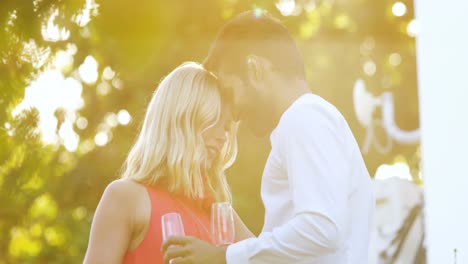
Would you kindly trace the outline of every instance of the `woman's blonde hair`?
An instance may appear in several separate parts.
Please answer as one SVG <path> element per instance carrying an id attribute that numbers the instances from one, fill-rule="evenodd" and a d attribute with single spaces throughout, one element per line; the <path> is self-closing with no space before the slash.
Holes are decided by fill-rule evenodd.
<path id="1" fill-rule="evenodd" d="M 214 125 L 220 120 L 223 104 L 216 77 L 204 69 L 201 65 L 191 62 L 183 64 L 175 69 L 161 81 L 149 104 L 141 130 L 134 145 L 130 151 L 124 165 L 123 178 L 128 178 L 147 185 L 164 185 L 171 193 L 181 193 L 190 198 L 199 199 L 204 196 L 207 188 L 211 191 L 217 201 L 231 201 L 231 195 L 224 172 L 234 162 L 237 152 L 237 143 L 236 138 L 237 124 L 233 122 L 228 132 L 227 139 L 219 155 L 212 163 L 211 167 L 205 172 L 204 169 L 207 155 L 202 135 L 205 130 Z"/>

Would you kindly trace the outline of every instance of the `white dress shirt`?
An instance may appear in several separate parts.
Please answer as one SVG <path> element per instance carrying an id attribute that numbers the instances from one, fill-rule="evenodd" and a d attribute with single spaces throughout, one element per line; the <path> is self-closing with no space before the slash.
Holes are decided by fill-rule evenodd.
<path id="1" fill-rule="evenodd" d="M 227 249 L 226 258 L 227 264 L 281 263 L 360 264 L 367 263 L 368 249 L 372 212 L 375 204 L 372 192 L 371 181 L 357 143 L 344 118 L 336 108 L 318 96 L 311 94 L 305 94 L 296 100 L 283 114 L 277 126 L 270 135 L 271 149 L 262 178 L 261 194 L 265 209 L 265 220 L 262 232 L 257 238 L 252 238 L 230 245 Z"/>

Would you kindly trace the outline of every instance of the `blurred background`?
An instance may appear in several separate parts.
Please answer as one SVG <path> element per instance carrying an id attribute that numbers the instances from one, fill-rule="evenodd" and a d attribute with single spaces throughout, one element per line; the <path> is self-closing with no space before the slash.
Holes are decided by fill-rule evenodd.
<path id="1" fill-rule="evenodd" d="M 312 91 L 334 104 L 344 115 L 361 147 L 370 174 L 380 181 L 375 188 L 379 190 L 377 204 L 382 224 L 376 230 L 372 251 L 375 259 L 395 255 L 401 238 L 405 233 L 405 224 L 420 215 L 421 195 L 420 150 L 417 131 L 419 127 L 415 42 L 419 27 L 414 19 L 413 3 L 409 0 L 269 0 L 247 1 L 239 0 L 169 1 L 143 0 L 139 1 L 57 0 L 1 0 L 0 6 L 0 263 L 81 263 L 87 246 L 90 226 L 95 208 L 106 185 L 119 176 L 119 170 L 136 136 L 150 98 L 162 77 L 184 61 L 202 61 L 217 32 L 226 20 L 243 11 L 251 9 L 265 9 L 284 22 L 297 40 L 305 60 L 309 84 Z M 258 139 L 241 126 L 239 137 L 239 153 L 237 161 L 228 174 L 234 196 L 234 207 L 254 233 L 258 234 L 263 224 L 263 207 L 259 195 L 262 170 L 270 148 L 268 137 Z M 422 229 L 414 234 L 418 237 L 408 255 L 414 259 L 421 246 Z M 403 202 L 389 197 L 404 197 L 409 193 L 415 194 Z M 384 105 L 391 106 L 390 117 L 384 113 Z"/>

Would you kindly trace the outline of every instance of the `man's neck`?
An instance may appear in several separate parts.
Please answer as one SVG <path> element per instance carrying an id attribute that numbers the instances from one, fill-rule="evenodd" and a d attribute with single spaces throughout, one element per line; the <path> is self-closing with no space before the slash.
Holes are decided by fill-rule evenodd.
<path id="1" fill-rule="evenodd" d="M 288 88 L 282 87 L 277 88 L 278 90 L 277 95 L 275 99 L 275 119 L 279 120 L 283 114 L 297 99 L 303 95 L 311 92 L 305 80 L 296 80 L 291 83 L 287 84 Z"/>

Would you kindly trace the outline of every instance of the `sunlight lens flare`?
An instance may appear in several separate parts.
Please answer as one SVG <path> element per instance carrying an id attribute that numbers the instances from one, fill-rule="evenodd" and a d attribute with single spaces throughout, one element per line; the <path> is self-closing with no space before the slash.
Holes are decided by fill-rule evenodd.
<path id="1" fill-rule="evenodd" d="M 405 4 L 401 2 L 396 2 L 392 7 L 392 12 L 395 16 L 400 17 L 404 16 L 406 14 L 407 10 L 407 8 Z"/>
<path id="2" fill-rule="evenodd" d="M 104 118 L 105 118 L 105 123 L 111 127 L 116 127 L 119 123 L 117 115 L 115 113 L 109 112 L 111 113 L 107 113 Z M 126 121 L 128 120 L 124 120 L 122 121 Z"/>
<path id="3" fill-rule="evenodd" d="M 73 123 L 68 120 L 66 120 L 61 126 L 58 133 L 63 142 L 64 147 L 69 151 L 72 152 L 76 151 L 77 148 L 79 143 L 79 136 L 73 129 Z"/>
<path id="4" fill-rule="evenodd" d="M 99 5 L 94 1 L 96 0 L 86 0 L 86 2 L 85 6 L 81 11 L 81 12 L 74 16 L 73 20 L 78 26 L 82 27 L 86 26 L 91 20 L 91 16 L 97 16 L 98 14 L 98 9 Z"/>
<path id="5" fill-rule="evenodd" d="M 93 56 L 90 55 L 85 58 L 84 63 L 79 66 L 78 71 L 80 77 L 82 81 L 88 84 L 93 84 L 97 81 L 98 77 L 98 64 L 96 60 Z"/>
<path id="6" fill-rule="evenodd" d="M 416 37 L 418 33 L 419 29 L 416 19 L 415 21 L 414 19 L 408 23 L 407 28 L 407 34 L 411 37 Z"/>
<path id="7" fill-rule="evenodd" d="M 376 72 L 376 65 L 374 61 L 370 60 L 368 60 L 368 61 L 364 63 L 363 68 L 364 73 L 369 76 L 373 76 Z"/>
<path id="8" fill-rule="evenodd" d="M 295 0 L 278 0 L 275 5 L 276 7 L 280 12 L 283 16 L 290 16 L 294 13 L 296 6 Z"/>
<path id="9" fill-rule="evenodd" d="M 129 124 L 131 120 L 131 116 L 127 110 L 123 109 L 118 112 L 117 117 L 118 122 L 122 125 L 124 125 L 124 126 Z"/>
<path id="10" fill-rule="evenodd" d="M 108 80 L 110 80 L 114 78 L 115 74 L 115 73 L 112 69 L 112 68 L 108 66 L 104 68 L 102 75 L 103 79 Z"/>
<path id="11" fill-rule="evenodd" d="M 108 135 L 104 132 L 101 131 L 96 134 L 94 140 L 96 145 L 101 147 L 106 145 L 109 141 Z"/>
<path id="12" fill-rule="evenodd" d="M 51 51 L 50 47 L 41 47 L 37 45 L 35 41 L 32 39 L 27 42 L 23 42 L 23 48 L 20 57 L 22 61 L 29 63 L 36 69 L 38 69 L 44 65 L 49 57 L 51 53 Z"/>
<path id="13" fill-rule="evenodd" d="M 384 164 L 383 164 L 379 166 L 376 172 L 375 177 L 376 180 L 383 180 L 391 178 L 398 178 L 407 180 L 412 181 L 413 179 L 412 174 L 411 176 L 409 165 L 403 162 L 398 162 L 392 165 Z"/>
<path id="14" fill-rule="evenodd" d="M 76 122 L 76 125 L 78 129 L 83 130 L 87 128 L 88 124 L 88 120 L 84 117 L 79 117 Z"/>
<path id="15" fill-rule="evenodd" d="M 45 41 L 55 42 L 67 40 L 70 36 L 70 31 L 64 27 L 60 27 L 54 23 L 55 19 L 59 14 L 59 13 L 58 9 L 55 9 L 49 18 L 47 22 L 48 23 L 43 24 L 41 28 L 41 32 L 42 36 Z"/>
<path id="16" fill-rule="evenodd" d="M 55 68 L 60 69 L 66 70 L 71 68 L 73 64 L 73 56 L 65 51 L 58 51 L 55 56 L 54 59 L 53 64 Z"/>
<path id="17" fill-rule="evenodd" d="M 41 132 L 42 139 L 46 144 L 57 143 L 58 141 L 56 131 L 58 122 L 55 116 L 56 109 L 62 109 L 67 113 L 64 123 L 73 122 L 73 117 L 75 112 L 84 106 L 84 102 L 81 96 L 82 92 L 82 86 L 80 82 L 70 77 L 65 78 L 59 70 L 49 70 L 44 72 L 35 80 L 25 89 L 25 95 L 23 100 L 12 112 L 13 116 L 17 116 L 21 111 L 33 107 L 37 109 L 39 113 L 39 123 L 38 127 Z M 76 149 L 76 138 L 70 130 L 65 127 L 64 129 L 66 137 L 66 146 L 67 150 Z"/>
<path id="18" fill-rule="evenodd" d="M 254 9 L 254 15 L 256 18 L 260 18 L 264 13 L 263 9 L 262 9 L 258 7 L 257 7 L 255 8 Z"/>
<path id="19" fill-rule="evenodd" d="M 389 63 L 393 66 L 399 66 L 401 64 L 402 60 L 401 55 L 398 53 L 392 53 L 389 57 Z"/>

